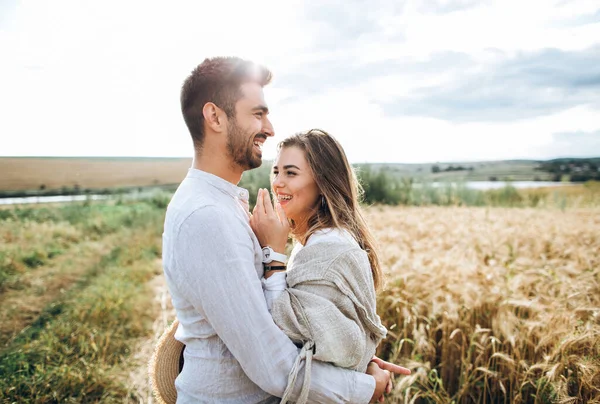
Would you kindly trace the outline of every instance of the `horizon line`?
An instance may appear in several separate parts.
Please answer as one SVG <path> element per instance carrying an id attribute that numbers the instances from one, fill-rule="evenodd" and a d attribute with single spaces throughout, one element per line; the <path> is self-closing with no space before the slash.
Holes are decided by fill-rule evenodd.
<path id="1" fill-rule="evenodd" d="M 512 158 L 488 160 L 455 160 L 412 162 L 385 162 L 371 161 L 349 162 L 354 165 L 367 164 L 376 165 L 424 165 L 447 164 L 467 163 L 472 164 L 483 163 L 529 161 L 538 162 L 567 159 L 600 159 L 600 155 L 582 156 L 566 156 L 561 156 L 541 159 L 539 158 Z M 174 160 L 193 159 L 193 156 L 86 156 L 84 155 L 78 156 L 9 156 L 0 155 L 0 159 L 16 158 L 33 159 L 124 159 L 155 159 Z M 262 161 L 273 161 L 273 159 L 265 159 Z"/>

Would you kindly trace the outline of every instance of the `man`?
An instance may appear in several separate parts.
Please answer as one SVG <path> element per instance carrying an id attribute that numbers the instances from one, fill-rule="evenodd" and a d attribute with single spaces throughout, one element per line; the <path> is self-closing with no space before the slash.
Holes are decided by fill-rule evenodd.
<path id="1" fill-rule="evenodd" d="M 163 237 L 163 262 L 165 275 L 180 324 L 174 337 L 186 345 L 183 369 L 176 381 L 179 403 L 217 402 L 222 403 L 260 403 L 277 402 L 286 388 L 289 374 L 299 353 L 298 349 L 273 322 L 267 309 L 260 281 L 263 271 L 263 256 L 260 245 L 249 225 L 248 192 L 236 186 L 243 172 L 261 165 L 263 143 L 275 134 L 270 122 L 262 88 L 270 82 L 271 74 L 267 69 L 238 58 L 208 58 L 194 70 L 184 83 L 181 93 L 181 109 L 193 140 L 195 154 L 192 167 L 174 195 L 167 212 Z M 389 380 L 389 372 L 371 364 L 367 375 L 318 362 L 313 364 L 309 401 L 321 403 L 364 403 L 381 398 Z M 281 262 L 285 246 L 271 245 L 270 255 Z M 303 380 L 298 380 L 291 400 L 297 398 Z"/>

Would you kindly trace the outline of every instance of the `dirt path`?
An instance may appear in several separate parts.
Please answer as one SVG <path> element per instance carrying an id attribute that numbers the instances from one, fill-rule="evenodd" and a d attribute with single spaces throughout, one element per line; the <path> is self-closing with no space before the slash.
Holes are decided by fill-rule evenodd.
<path id="1" fill-rule="evenodd" d="M 161 274 L 152 279 L 149 283 L 150 288 L 154 291 L 154 298 L 152 302 L 152 309 L 155 314 L 155 319 L 153 325 L 153 334 L 150 338 L 144 339 L 139 341 L 130 358 L 130 363 L 127 386 L 130 386 L 129 402 L 133 402 L 141 404 L 151 404 L 157 402 L 153 397 L 148 375 L 148 362 L 153 352 L 154 345 L 165 329 L 175 318 L 175 311 L 172 306 L 170 298 L 163 275 Z"/>
<path id="2" fill-rule="evenodd" d="M 60 302 L 67 291 L 89 271 L 100 262 L 102 258 L 116 243 L 115 236 L 111 235 L 97 241 L 88 241 L 75 245 L 66 253 L 52 260 L 49 264 L 24 274 L 20 281 L 23 286 L 20 290 L 10 289 L 0 294 L 0 316 L 3 320 L 0 324 L 0 348 L 6 346 L 18 335 L 29 327 L 39 316 L 42 311 L 51 302 Z"/>

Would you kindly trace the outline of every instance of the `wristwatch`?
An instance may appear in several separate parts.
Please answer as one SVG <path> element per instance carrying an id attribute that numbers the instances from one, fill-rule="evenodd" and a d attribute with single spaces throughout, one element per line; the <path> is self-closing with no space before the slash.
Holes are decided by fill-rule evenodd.
<path id="1" fill-rule="evenodd" d="M 263 253 L 262 262 L 265 264 L 271 263 L 272 261 L 276 261 L 281 262 L 284 264 L 286 263 L 288 258 L 285 254 L 281 254 L 276 252 L 269 246 L 266 246 L 262 248 L 262 255 Z"/>

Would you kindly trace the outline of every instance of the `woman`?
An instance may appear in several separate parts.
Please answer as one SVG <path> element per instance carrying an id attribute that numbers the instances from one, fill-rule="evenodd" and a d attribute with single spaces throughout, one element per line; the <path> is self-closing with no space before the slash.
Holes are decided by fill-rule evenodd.
<path id="1" fill-rule="evenodd" d="M 382 284 L 382 273 L 374 241 L 361 213 L 359 202 L 359 186 L 341 145 L 329 134 L 321 130 L 314 129 L 290 137 L 281 142 L 272 175 L 272 190 L 280 220 L 273 220 L 274 212 L 266 190 L 260 190 L 250 223 L 259 240 L 266 226 L 280 225 L 285 231 L 288 222 L 296 244 L 291 254 L 288 271 L 266 267 L 263 285 L 268 304 L 275 322 L 302 350 L 290 375 L 282 403 L 286 402 L 289 393 L 293 387 L 301 361 L 305 361 L 306 374 L 299 403 L 306 402 L 310 380 L 310 366 L 312 358 L 364 372 L 372 359 L 377 345 L 387 334 L 377 315 L 375 290 Z"/>

